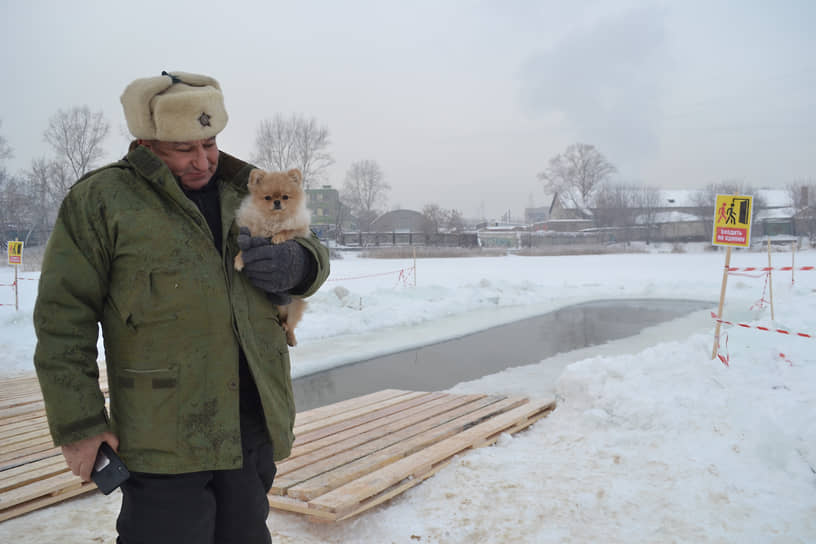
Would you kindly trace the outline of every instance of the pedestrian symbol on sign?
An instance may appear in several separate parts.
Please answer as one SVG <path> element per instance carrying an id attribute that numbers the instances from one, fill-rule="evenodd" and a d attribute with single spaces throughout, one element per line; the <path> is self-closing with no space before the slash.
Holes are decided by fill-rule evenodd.
<path id="1" fill-rule="evenodd" d="M 739 195 L 717 195 L 715 210 L 713 239 L 712 244 L 719 245 L 741 247 L 748 247 L 750 243 L 752 197 Z"/>

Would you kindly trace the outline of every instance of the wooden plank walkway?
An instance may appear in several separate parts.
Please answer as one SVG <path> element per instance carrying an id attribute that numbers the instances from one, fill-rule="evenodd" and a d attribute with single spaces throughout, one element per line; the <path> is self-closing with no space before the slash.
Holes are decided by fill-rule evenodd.
<path id="1" fill-rule="evenodd" d="M 298 414 L 295 427 L 296 440 L 290 457 L 278 464 L 278 472 L 268 499 L 272 508 L 300 513 L 320 521 L 337 521 L 350 518 L 384 502 L 427 479 L 465 450 L 494 443 L 502 433 L 514 433 L 527 427 L 554 410 L 554 399 L 531 400 L 521 397 L 489 396 L 387 390 Z"/>
<path id="2" fill-rule="evenodd" d="M 547 415 L 556 405 L 552 399 L 532 401 L 525 398 L 479 395 L 458 395 L 435 392 L 417 392 L 389 389 L 296 414 L 296 439 L 291 456 L 278 464 L 278 472 L 269 497 L 270 507 L 303 514 L 314 520 L 337 521 L 351 517 L 384 502 L 433 475 L 456 455 L 466 450 L 495 442 L 502 433 L 515 433 Z M 58 448 L 53 448 L 36 377 L 4 379 L 0 385 L 0 522 L 96 489 L 95 484 L 82 482 L 69 472 Z M 103 372 L 100 381 L 106 391 L 106 379 Z"/>
<path id="3" fill-rule="evenodd" d="M 38 382 L 35 376 L 5 378 L 0 383 L 0 522 L 96 489 L 95 484 L 81 481 L 69 471 L 58 448 L 54 447 L 48 429 L 44 406 Z M 103 368 L 100 372 L 100 382 L 103 392 L 107 393 L 107 379 Z"/>

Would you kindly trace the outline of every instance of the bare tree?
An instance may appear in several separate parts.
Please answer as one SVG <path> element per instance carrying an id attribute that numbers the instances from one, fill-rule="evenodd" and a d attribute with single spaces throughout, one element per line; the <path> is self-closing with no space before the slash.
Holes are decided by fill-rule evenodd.
<path id="1" fill-rule="evenodd" d="M 13 153 L 12 149 L 8 144 L 5 138 L 0 133 L 0 168 L 2 168 L 4 161 L 8 159 L 13 157 Z M 2 121 L 0 121 L 0 127 L 2 127 Z"/>
<path id="2" fill-rule="evenodd" d="M 26 214 L 25 209 L 27 201 L 23 193 L 25 189 L 16 178 L 8 173 L 5 167 L 5 161 L 13 156 L 13 151 L 4 137 L 0 134 L 0 244 L 3 248 L 7 239 L 12 239 L 18 237 L 18 229 L 23 221 Z"/>
<path id="3" fill-rule="evenodd" d="M 426 224 L 426 228 L 433 229 L 432 232 L 428 232 L 427 234 L 433 234 L 439 231 L 440 228 L 444 226 L 446 215 L 445 211 L 438 204 L 426 204 L 423 208 L 422 212 L 423 216 L 427 219 Z"/>
<path id="4" fill-rule="evenodd" d="M 461 232 L 465 230 L 465 225 L 463 215 L 461 211 L 453 209 L 452 208 L 449 212 L 447 220 L 447 228 L 452 232 Z"/>
<path id="5" fill-rule="evenodd" d="M 607 184 L 597 189 L 594 199 L 593 215 L 596 225 L 600 227 L 620 227 L 632 225 L 636 214 L 637 202 L 637 189 L 634 185 L 622 184 Z"/>
<path id="6" fill-rule="evenodd" d="M 73 170 L 68 166 L 67 162 L 56 159 L 50 160 L 42 158 L 32 160 L 31 167 L 24 175 L 27 183 L 36 189 L 38 195 L 39 207 L 47 214 L 58 209 L 68 191 L 75 181 Z"/>
<path id="7" fill-rule="evenodd" d="M 49 120 L 49 126 L 44 134 L 45 139 L 55 151 L 59 160 L 64 160 L 70 169 L 74 179 L 78 179 L 94 167 L 96 162 L 104 156 L 104 152 L 101 146 L 109 130 L 109 125 L 105 119 L 102 111 L 92 113 L 87 106 L 74 107 L 67 111 L 60 110 Z"/>
<path id="8" fill-rule="evenodd" d="M 284 171 L 293 168 L 299 168 L 303 175 L 304 187 L 308 189 L 318 184 L 322 178 L 326 169 L 334 163 L 332 156 L 326 151 L 330 143 L 328 128 L 319 126 L 316 118 L 307 119 L 300 115 L 293 115 L 287 118 L 277 113 L 273 118 L 261 121 L 256 136 L 256 150 L 252 160 L 261 167 L 271 170 Z"/>
<path id="9" fill-rule="evenodd" d="M 23 180 L 6 174 L 4 169 L 0 173 L 0 241 L 4 242 L 8 239 L 21 239 L 28 243 L 30 235 L 38 225 L 38 215 L 36 207 L 36 197 L 35 190 Z"/>
<path id="10" fill-rule="evenodd" d="M 387 194 L 391 187 L 384 179 L 383 173 L 377 162 L 370 160 L 361 160 L 352 164 L 346 174 L 341 197 L 341 201 L 350 208 L 352 214 L 356 216 L 361 230 L 368 230 L 379 213 L 377 208 L 384 204 L 387 198 Z"/>
<path id="11" fill-rule="evenodd" d="M 461 212 L 454 209 L 445 209 L 436 204 L 428 204 L 423 207 L 422 215 L 428 220 L 426 224 L 433 227 L 435 233 L 441 230 L 452 232 L 459 232 L 464 230 L 464 220 Z"/>
<path id="12" fill-rule="evenodd" d="M 565 152 L 550 159 L 548 168 L 536 176 L 545 183 L 545 187 L 553 193 L 557 193 L 570 200 L 578 207 L 585 207 L 591 204 L 590 199 L 601 183 L 618 170 L 593 146 L 581 143 L 576 143 L 569 146 Z"/>
<path id="13" fill-rule="evenodd" d="M 660 190 L 654 187 L 645 186 L 640 188 L 637 198 L 639 202 L 640 214 L 640 223 L 647 227 L 646 239 L 647 243 L 651 241 L 653 231 L 656 226 L 657 214 L 661 204 L 660 199 L 661 197 Z"/>
<path id="14" fill-rule="evenodd" d="M 793 207 L 798 211 L 808 208 L 813 208 L 816 204 L 816 181 L 809 179 L 799 179 L 788 185 L 787 187 Z"/>

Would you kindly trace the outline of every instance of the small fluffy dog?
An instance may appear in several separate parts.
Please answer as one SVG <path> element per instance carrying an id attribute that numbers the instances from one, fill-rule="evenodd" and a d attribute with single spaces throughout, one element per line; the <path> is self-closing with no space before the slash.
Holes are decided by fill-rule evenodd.
<path id="1" fill-rule="evenodd" d="M 245 197 L 236 213 L 236 221 L 239 227 L 247 227 L 252 235 L 269 238 L 272 244 L 278 244 L 297 237 L 309 235 L 310 214 L 306 206 L 306 197 L 302 183 L 302 175 L 299 169 L 292 169 L 286 172 L 269 172 L 259 169 L 254 169 L 249 173 L 248 184 L 249 194 Z M 293 298 L 291 303 L 284 306 L 278 306 L 281 323 L 286 335 L 288 345 L 296 346 L 294 330 L 304 313 L 307 303 L 301 299 Z M 245 266 L 240 251 L 234 261 L 235 269 L 239 271 Z"/>

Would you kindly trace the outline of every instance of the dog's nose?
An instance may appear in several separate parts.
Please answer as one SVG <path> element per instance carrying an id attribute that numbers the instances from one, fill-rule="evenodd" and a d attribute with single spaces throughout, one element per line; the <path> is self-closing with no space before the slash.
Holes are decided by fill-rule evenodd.
<path id="1" fill-rule="evenodd" d="M 281 201 L 279 200 L 275 200 L 274 202 L 274 206 L 276 209 L 280 209 L 281 207 Z"/>

